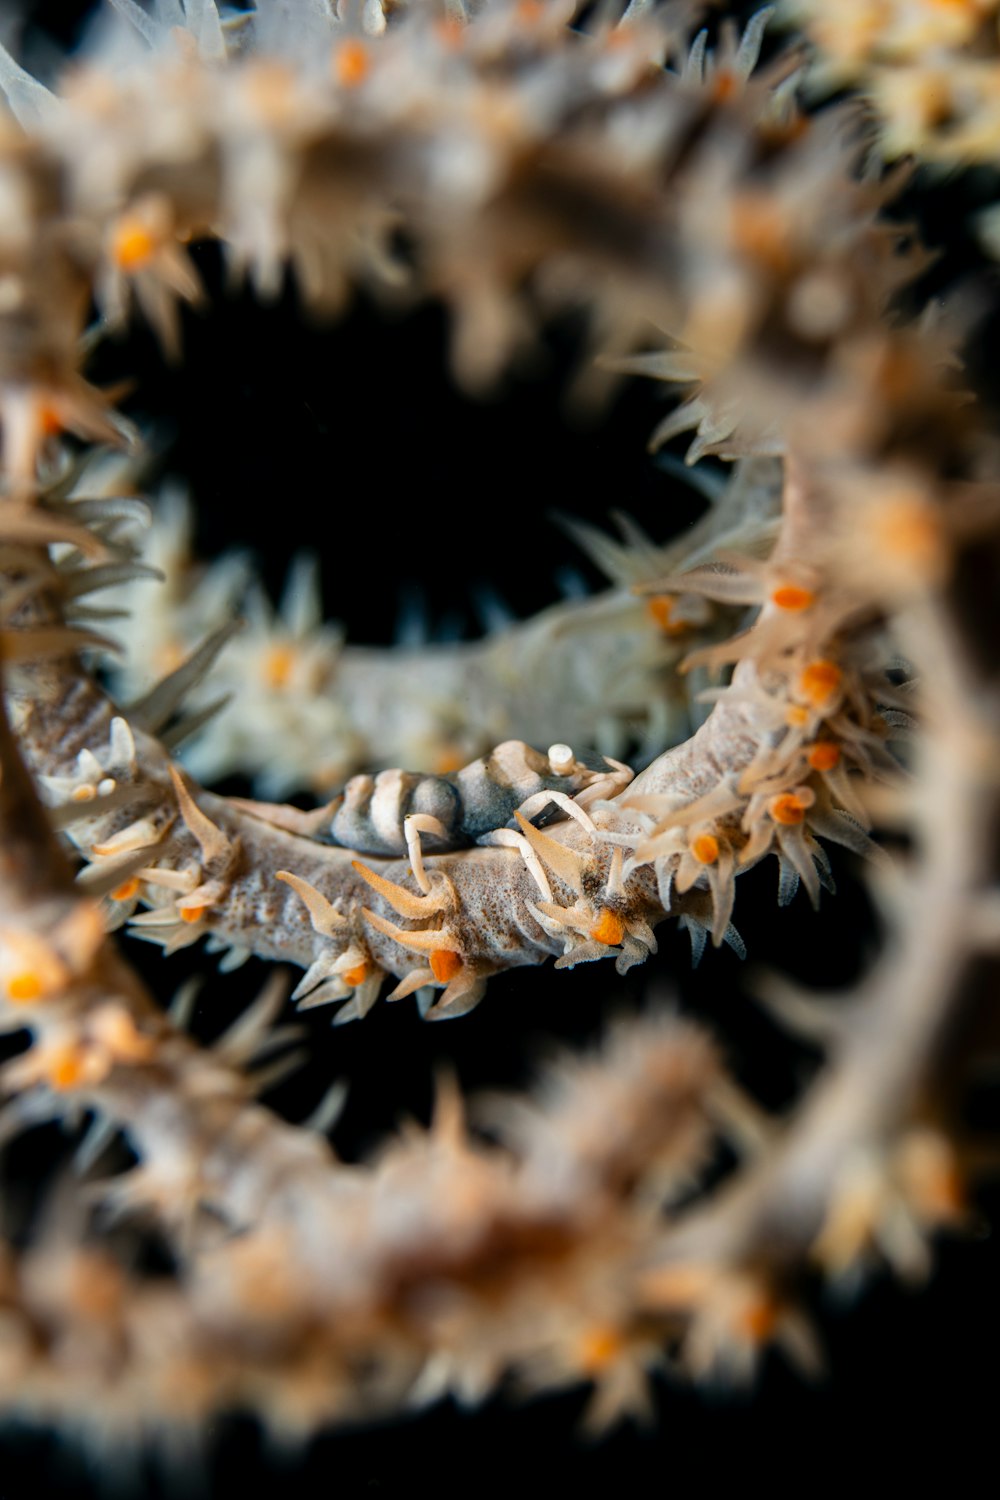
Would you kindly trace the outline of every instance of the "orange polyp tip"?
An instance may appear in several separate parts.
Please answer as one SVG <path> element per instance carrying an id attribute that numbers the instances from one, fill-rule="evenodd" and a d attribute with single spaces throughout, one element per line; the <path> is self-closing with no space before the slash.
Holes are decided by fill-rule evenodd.
<path id="1" fill-rule="evenodd" d="M 137 876 L 123 882 L 123 883 L 111 892 L 112 899 L 116 901 L 126 901 L 131 899 L 138 894 L 140 887 L 140 881 Z"/>
<path id="2" fill-rule="evenodd" d="M 623 1342 L 621 1335 L 616 1328 L 604 1325 L 585 1331 L 579 1342 L 578 1354 L 579 1366 L 585 1374 L 595 1374 L 607 1368 L 622 1352 Z"/>
<path id="3" fill-rule="evenodd" d="M 840 668 L 834 662 L 824 659 L 817 659 L 806 666 L 800 675 L 799 686 L 801 693 L 816 707 L 822 706 L 834 695 L 842 682 L 843 674 Z"/>
<path id="4" fill-rule="evenodd" d="M 773 798 L 769 806 L 769 812 L 774 821 L 786 826 L 793 826 L 802 822 L 805 817 L 806 805 L 796 793 L 786 793 Z"/>
<path id="5" fill-rule="evenodd" d="M 14 1003 L 30 1003 L 40 998 L 43 992 L 43 987 L 40 976 L 35 971 L 26 971 L 11 977 L 7 984 L 8 998 Z"/>
<path id="6" fill-rule="evenodd" d="M 434 29 L 442 44 L 451 48 L 457 48 L 461 43 L 465 28 L 464 23 L 456 16 L 447 16 L 436 20 Z"/>
<path id="7" fill-rule="evenodd" d="M 732 236 L 738 249 L 767 266 L 779 271 L 786 268 L 788 261 L 787 231 L 783 217 L 776 210 L 774 203 L 761 195 L 745 193 L 736 200 L 731 211 Z M 716 94 L 719 99 L 727 96 Z"/>
<path id="8" fill-rule="evenodd" d="M 811 768 L 818 771 L 825 771 L 834 769 L 841 761 L 841 751 L 839 746 L 831 741 L 820 741 L 810 747 L 807 753 L 807 761 Z"/>
<path id="9" fill-rule="evenodd" d="M 693 857 L 701 864 L 708 865 L 715 863 L 719 856 L 719 844 L 717 838 L 711 834 L 701 834 L 693 839 L 690 846 Z"/>
<path id="10" fill-rule="evenodd" d="M 794 612 L 802 611 L 812 606 L 816 597 L 814 591 L 794 584 L 784 584 L 775 588 L 770 595 L 771 602 L 781 609 Z"/>
<path id="11" fill-rule="evenodd" d="M 518 0 L 516 11 L 518 21 L 525 24 L 534 24 L 539 21 L 543 13 L 543 7 L 539 0 Z"/>
<path id="12" fill-rule="evenodd" d="M 195 907 L 179 908 L 179 915 L 182 921 L 189 923 L 194 923 L 201 919 L 208 907 L 204 906 L 193 906 Z"/>
<path id="13" fill-rule="evenodd" d="M 733 97 L 737 89 L 737 80 L 734 74 L 727 69 L 720 69 L 713 80 L 712 89 L 712 97 L 715 102 L 723 102 Z"/>
<path id="14" fill-rule="evenodd" d="M 263 676 L 267 686 L 273 689 L 280 689 L 286 686 L 291 675 L 295 659 L 294 649 L 288 645 L 277 645 L 270 649 L 264 657 Z"/>
<path id="15" fill-rule="evenodd" d="M 368 74 L 370 63 L 368 51 L 364 43 L 356 39 L 351 39 L 342 43 L 336 51 L 334 65 L 336 79 L 343 87 L 355 87 L 362 83 Z"/>
<path id="16" fill-rule="evenodd" d="M 755 1344 L 762 1344 L 768 1340 L 774 1331 L 778 1316 L 778 1308 L 773 1299 L 764 1294 L 753 1298 L 741 1311 L 738 1317 L 738 1325 L 741 1332 Z"/>
<path id="17" fill-rule="evenodd" d="M 353 988 L 361 985 L 367 977 L 369 967 L 367 961 L 363 961 L 343 973 L 343 981 Z"/>
<path id="18" fill-rule="evenodd" d="M 169 675 L 183 662 L 185 653 L 179 642 L 175 641 L 169 641 L 155 650 L 153 657 L 156 670 L 158 675 Z"/>
<path id="19" fill-rule="evenodd" d="M 63 430 L 63 423 L 56 407 L 47 402 L 43 402 L 39 408 L 38 419 L 43 435 L 48 436 L 55 436 Z"/>
<path id="20" fill-rule="evenodd" d="M 922 495 L 892 497 L 883 501 L 874 512 L 873 525 L 878 543 L 890 554 L 922 575 L 936 572 L 942 564 L 944 557 L 944 541 L 940 520 L 930 504 Z"/>
<path id="21" fill-rule="evenodd" d="M 458 748 L 443 748 L 438 754 L 434 764 L 434 772 L 438 775 L 444 775 L 459 770 L 466 764 L 466 759 Z"/>
<path id="22" fill-rule="evenodd" d="M 82 1061 L 77 1053 L 69 1049 L 65 1049 L 56 1055 L 50 1062 L 48 1073 L 50 1083 L 56 1090 L 64 1090 L 72 1088 L 80 1081 L 83 1071 Z"/>
<path id="23" fill-rule="evenodd" d="M 617 946 L 621 944 L 624 936 L 624 925 L 618 914 L 608 909 L 604 909 L 595 927 L 590 930 L 590 935 L 593 940 L 608 946 Z"/>
<path id="24" fill-rule="evenodd" d="M 668 636 L 677 636 L 685 634 L 690 628 L 688 622 L 673 618 L 675 599 L 669 595 L 658 595 L 649 599 L 646 604 L 646 611 L 655 624 Z"/>
<path id="25" fill-rule="evenodd" d="M 917 1192 L 918 1205 L 929 1217 L 947 1222 L 957 1220 L 966 1208 L 967 1202 L 963 1181 L 957 1166 L 953 1163 L 941 1163 L 936 1171 L 926 1173 L 919 1185 Z"/>
<path id="26" fill-rule="evenodd" d="M 96 792 L 95 788 L 89 785 L 82 785 L 74 790 L 71 796 L 71 800 L 75 802 L 82 802 L 92 800 L 96 797 Z"/>
<path id="27" fill-rule="evenodd" d="M 789 705 L 785 712 L 786 723 L 794 727 L 799 727 L 806 724 L 809 719 L 808 711 L 800 705 Z"/>
<path id="28" fill-rule="evenodd" d="M 444 949 L 436 949 L 431 951 L 429 960 L 431 970 L 436 980 L 443 983 L 448 983 L 456 976 L 462 966 L 462 959 L 460 955 L 452 950 Z"/>
<path id="29" fill-rule="evenodd" d="M 149 263 L 157 248 L 156 241 L 150 231 L 138 219 L 126 218 L 120 221 L 113 234 L 111 252 L 115 264 L 126 273 L 140 269 Z"/>

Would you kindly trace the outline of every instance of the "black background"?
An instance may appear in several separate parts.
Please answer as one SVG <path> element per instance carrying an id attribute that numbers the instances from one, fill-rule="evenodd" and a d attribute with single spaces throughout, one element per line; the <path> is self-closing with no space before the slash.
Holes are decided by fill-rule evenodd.
<path id="1" fill-rule="evenodd" d="M 559 571 L 570 566 L 596 588 L 598 577 L 546 515 L 553 508 L 601 522 L 616 505 L 632 514 L 659 540 L 688 525 L 700 508 L 692 493 L 648 459 L 644 442 L 664 407 L 656 389 L 624 388 L 598 420 L 570 419 L 564 397 L 577 336 L 569 323 L 548 331 L 536 361 L 507 377 L 493 398 L 470 403 L 449 382 L 444 314 L 433 305 L 391 320 L 360 301 L 338 323 L 320 327 L 300 314 L 292 288 L 266 308 L 247 295 L 225 296 L 216 249 L 201 245 L 194 251 L 212 296 L 208 312 L 185 317 L 184 364 L 171 368 L 141 327 L 101 351 L 92 373 L 101 382 L 135 374 L 136 392 L 125 405 L 149 429 L 165 474 L 184 476 L 197 502 L 200 547 L 210 557 L 234 542 L 254 546 L 273 596 L 295 551 L 306 544 L 320 552 L 326 607 L 356 642 L 390 643 L 401 607 L 418 584 L 433 626 L 455 621 L 474 635 L 476 586 L 488 583 L 522 616 L 554 600 Z M 626 1428 L 591 1447 L 576 1437 L 582 1392 L 515 1407 L 500 1397 L 473 1414 L 450 1405 L 388 1425 L 326 1434 L 284 1456 L 241 1414 L 213 1423 L 196 1466 L 121 1454 L 92 1463 L 66 1438 L 10 1426 L 0 1438 L 0 1500 L 33 1492 L 187 1493 L 197 1481 L 212 1495 L 294 1484 L 296 1495 L 403 1495 L 426 1485 L 447 1496 L 487 1489 L 649 1485 L 655 1492 L 742 1483 L 812 1485 L 825 1476 L 904 1480 L 933 1453 L 958 1471 L 988 1456 L 997 1398 L 998 1305 L 997 1192 L 986 1186 L 975 1197 L 970 1235 L 941 1242 L 931 1283 L 914 1294 L 880 1274 L 847 1306 L 812 1287 L 809 1293 L 827 1355 L 828 1377 L 812 1387 L 774 1357 L 749 1393 L 704 1393 L 667 1380 L 657 1388 L 659 1423 L 648 1433 Z M 422 1024 L 410 1004 L 377 1007 L 364 1024 L 331 1031 L 326 1012 L 309 1013 L 310 1062 L 271 1099 L 290 1119 L 304 1118 L 334 1076 L 353 1081 L 334 1144 L 354 1160 L 405 1115 L 428 1118 L 435 1067 L 448 1060 L 466 1088 L 524 1085 L 543 1043 L 591 1039 L 609 1012 L 660 998 L 701 1017 L 721 1040 L 732 1067 L 766 1105 L 778 1109 L 800 1089 L 817 1060 L 789 1042 L 753 1002 L 743 968 L 726 949 L 691 972 L 687 939 L 664 925 L 659 959 L 619 981 L 608 964 L 500 976 L 475 1014 L 442 1027 Z M 833 993 L 856 976 L 878 944 L 877 925 L 849 860 L 834 859 L 840 891 L 816 916 L 801 893 L 789 911 L 778 911 L 773 863 L 741 878 L 735 918 L 750 948 L 749 967 L 775 966 Z M 971 353 L 974 379 L 988 388 L 996 283 L 974 256 L 967 211 L 996 197 L 995 179 L 979 173 L 916 186 L 905 204 L 944 253 L 923 288 L 936 293 L 972 276 L 985 318 Z M 193 1025 L 208 1040 L 237 1013 L 267 970 L 255 963 L 235 976 L 207 978 Z M 68 41 L 87 5 L 52 2 L 29 7 L 28 56 L 43 57 L 46 34 Z M 151 948 L 129 947 L 163 998 L 207 961 L 189 952 L 162 963 Z M 29 1174 L 55 1132 L 8 1150 L 9 1174 Z M 969 1103 L 976 1122 L 996 1124 L 996 1097 L 987 1089 Z"/>

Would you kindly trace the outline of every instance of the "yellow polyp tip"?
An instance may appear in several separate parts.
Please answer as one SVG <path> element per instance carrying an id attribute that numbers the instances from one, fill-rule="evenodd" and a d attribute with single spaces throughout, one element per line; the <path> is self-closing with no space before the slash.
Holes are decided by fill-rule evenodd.
<path id="1" fill-rule="evenodd" d="M 461 955 L 451 949 L 433 949 L 429 956 L 430 967 L 435 979 L 440 982 L 448 983 L 456 976 L 462 967 L 463 961 Z"/>
<path id="2" fill-rule="evenodd" d="M 342 43 L 337 49 L 334 60 L 334 70 L 337 81 L 344 87 L 354 87 L 362 83 L 368 74 L 370 65 L 368 50 L 362 41 L 351 39 Z"/>
<path id="3" fill-rule="evenodd" d="M 367 961 L 363 961 L 343 973 L 342 977 L 345 983 L 355 988 L 361 985 L 367 977 L 369 969 Z"/>
<path id="4" fill-rule="evenodd" d="M 816 707 L 822 706 L 834 695 L 840 686 L 843 676 L 841 669 L 834 662 L 824 659 L 817 659 L 806 666 L 800 674 L 799 689 L 803 696 Z"/>
<path id="5" fill-rule="evenodd" d="M 793 826 L 802 822 L 805 817 L 805 803 L 794 793 L 786 793 L 773 798 L 769 806 L 770 815 L 774 821 L 786 826 Z"/>
<path id="6" fill-rule="evenodd" d="M 841 751 L 839 746 L 831 741 L 820 741 L 811 746 L 807 753 L 807 761 L 811 768 L 818 771 L 826 771 L 834 769 L 841 761 Z"/>
<path id="7" fill-rule="evenodd" d="M 40 998 L 43 993 L 43 985 L 40 977 L 35 971 L 26 971 L 11 977 L 7 984 L 8 998 L 14 1003 L 30 1003 Z"/>
<path id="8" fill-rule="evenodd" d="M 786 584 L 775 587 L 770 596 L 771 600 L 777 607 L 787 611 L 796 612 L 808 609 L 815 601 L 816 596 L 812 590 L 793 584 Z"/>
<path id="9" fill-rule="evenodd" d="M 113 235 L 111 251 L 112 258 L 117 266 L 126 273 L 138 270 L 148 264 L 156 250 L 156 242 L 152 234 L 142 223 L 135 219 L 126 218 L 119 223 Z"/>
<path id="10" fill-rule="evenodd" d="M 693 857 L 701 864 L 708 865 L 715 863 L 719 856 L 719 844 L 717 838 L 711 834 L 701 834 L 693 839 L 690 846 Z"/>
<path id="11" fill-rule="evenodd" d="M 624 925 L 619 915 L 609 909 L 604 909 L 597 923 L 590 931 L 590 936 L 593 940 L 608 946 L 617 946 L 622 943 L 624 935 Z"/>
<path id="12" fill-rule="evenodd" d="M 116 901 L 126 901 L 131 899 L 137 895 L 140 889 L 141 883 L 137 876 L 123 882 L 123 883 L 111 892 L 112 899 Z"/>
<path id="13" fill-rule="evenodd" d="M 787 724 L 792 727 L 800 727 L 807 723 L 809 718 L 808 711 L 800 705 L 792 705 L 788 706 L 785 712 L 785 719 Z"/>
<path id="14" fill-rule="evenodd" d="M 604 1325 L 586 1331 L 580 1339 L 578 1349 L 578 1364 L 583 1373 L 593 1375 L 607 1368 L 622 1353 L 623 1341 L 620 1333 L 616 1328 Z"/>
<path id="15" fill-rule="evenodd" d="M 200 920 L 208 908 L 205 906 L 195 906 L 193 907 L 179 908 L 179 915 L 181 920 L 188 923 L 194 923 Z"/>
<path id="16" fill-rule="evenodd" d="M 84 785 L 75 789 L 71 795 L 71 800 L 75 802 L 82 802 L 92 800 L 96 797 L 96 790 L 91 785 Z"/>
<path id="17" fill-rule="evenodd" d="M 282 689 L 288 684 L 295 662 L 295 651 L 290 645 L 276 645 L 265 654 L 262 666 L 262 675 L 266 686 L 272 689 Z"/>

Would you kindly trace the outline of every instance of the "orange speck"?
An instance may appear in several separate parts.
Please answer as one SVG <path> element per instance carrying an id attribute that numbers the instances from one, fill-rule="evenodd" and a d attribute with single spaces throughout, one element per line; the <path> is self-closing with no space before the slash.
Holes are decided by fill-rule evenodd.
<path id="1" fill-rule="evenodd" d="M 55 436 L 63 430 L 63 423 L 59 413 L 55 406 L 47 402 L 41 402 L 38 413 L 38 418 L 42 433 L 46 436 Z"/>
<path id="2" fill-rule="evenodd" d="M 81 1079 L 84 1071 L 81 1057 L 77 1052 L 68 1048 L 60 1051 L 53 1056 L 49 1064 L 48 1075 L 51 1085 L 58 1090 L 65 1090 L 74 1087 Z"/>
<path id="3" fill-rule="evenodd" d="M 796 612 L 808 609 L 815 601 L 815 594 L 812 590 L 793 584 L 784 584 L 775 588 L 770 595 L 771 601 L 778 607 L 784 610 Z"/>
<path id="4" fill-rule="evenodd" d="M 763 1293 L 752 1298 L 740 1312 L 737 1319 L 739 1330 L 754 1343 L 762 1344 L 770 1337 L 774 1330 L 778 1317 L 778 1306 L 772 1298 Z"/>
<path id="5" fill-rule="evenodd" d="M 362 42 L 356 39 L 344 41 L 335 52 L 334 69 L 337 82 L 347 88 L 359 86 L 368 75 L 370 64 L 368 50 Z"/>
<path id="6" fill-rule="evenodd" d="M 250 101 L 260 117 L 265 123 L 276 126 L 285 122 L 294 106 L 295 90 L 295 78 L 291 69 L 281 61 L 257 58 L 244 74 L 244 81 Z"/>
<path id="7" fill-rule="evenodd" d="M 71 800 L 75 802 L 82 802 L 92 800 L 96 797 L 96 791 L 94 787 L 90 785 L 83 785 L 73 790 L 71 796 Z"/>
<path id="8" fill-rule="evenodd" d="M 516 15 L 518 22 L 528 25 L 536 24 L 540 19 L 543 13 L 543 7 L 539 0 L 519 0 L 516 9 Z"/>
<path id="9" fill-rule="evenodd" d="M 843 677 L 842 671 L 834 662 L 824 659 L 817 659 L 806 666 L 800 675 L 799 682 L 799 692 L 816 708 L 822 708 L 830 701 L 839 688 Z"/>
<path id="10" fill-rule="evenodd" d="M 356 987 L 361 985 L 367 977 L 369 967 L 367 962 L 363 960 L 361 962 L 343 973 L 343 981 L 352 987 Z"/>
<path id="11" fill-rule="evenodd" d="M 12 1002 L 21 1003 L 29 1003 L 41 998 L 43 991 L 43 986 L 40 976 L 34 971 L 25 971 L 11 977 L 7 985 L 8 997 Z"/>
<path id="12" fill-rule="evenodd" d="M 179 915 L 181 920 L 185 922 L 192 923 L 197 922 L 204 914 L 208 908 L 205 906 L 196 906 L 192 907 L 179 908 Z"/>
<path id="13" fill-rule="evenodd" d="M 282 689 L 287 685 L 295 662 L 295 651 L 290 645 L 283 644 L 272 647 L 265 655 L 262 668 L 262 675 L 267 686 L 273 689 Z"/>
<path id="14" fill-rule="evenodd" d="M 141 269 L 149 263 L 157 248 L 156 240 L 148 228 L 140 221 L 132 216 L 121 219 L 113 232 L 111 248 L 112 259 L 121 270 L 128 273 Z"/>
<path id="15" fill-rule="evenodd" d="M 773 200 L 764 195 L 745 193 L 733 204 L 730 220 L 734 247 L 743 254 L 778 273 L 788 270 L 789 252 L 787 228 L 783 215 Z"/>
<path id="16" fill-rule="evenodd" d="M 154 652 L 154 664 L 157 675 L 166 675 L 174 671 L 184 659 L 185 653 L 180 643 L 176 641 L 169 641 Z"/>
<path id="17" fill-rule="evenodd" d="M 796 705 L 792 704 L 787 707 L 785 713 L 785 719 L 787 724 L 793 727 L 800 727 L 806 724 L 809 719 L 808 711 L 800 705 Z"/>
<path id="18" fill-rule="evenodd" d="M 738 85 L 736 76 L 727 69 L 721 69 L 716 73 L 712 86 L 712 97 L 715 102 L 720 103 L 729 100 L 736 93 Z"/>
<path id="19" fill-rule="evenodd" d="M 456 16 L 447 16 L 437 20 L 434 28 L 440 42 L 449 49 L 456 50 L 460 47 L 463 38 L 465 27 L 462 21 Z"/>
<path id="20" fill-rule="evenodd" d="M 138 894 L 140 887 L 140 881 L 137 877 L 133 877 L 120 885 L 111 892 L 112 899 L 118 901 L 126 901 L 130 900 Z"/>
<path id="21" fill-rule="evenodd" d="M 772 799 L 769 805 L 770 815 L 774 821 L 786 826 L 794 826 L 804 821 L 807 804 L 795 793 L 784 793 Z"/>
<path id="22" fill-rule="evenodd" d="M 691 628 L 687 621 L 673 618 L 675 599 L 669 595 L 659 595 L 648 599 L 646 606 L 647 613 L 654 622 L 666 635 L 674 637 L 686 634 Z"/>
<path id="23" fill-rule="evenodd" d="M 434 763 L 434 773 L 438 775 L 444 775 L 461 769 L 466 763 L 466 758 L 462 751 L 456 747 L 444 747 L 438 754 Z"/>
<path id="24" fill-rule="evenodd" d="M 873 511 L 872 522 L 876 545 L 890 555 L 890 559 L 912 570 L 919 581 L 935 581 L 944 573 L 948 560 L 940 518 L 928 500 L 921 494 L 898 493 L 881 501 Z"/>
<path id="25" fill-rule="evenodd" d="M 957 1220 L 966 1208 L 966 1196 L 961 1175 L 955 1163 L 941 1164 L 938 1171 L 928 1174 L 920 1185 L 919 1206 L 929 1218 L 946 1222 Z"/>
<path id="26" fill-rule="evenodd" d="M 719 845 L 718 840 L 713 834 L 700 834 L 692 840 L 690 847 L 692 855 L 699 863 L 707 865 L 715 863 L 719 856 Z"/>
<path id="27" fill-rule="evenodd" d="M 599 1325 L 585 1332 L 579 1341 L 578 1352 L 579 1365 L 584 1374 L 593 1375 L 607 1368 L 620 1354 L 623 1348 L 622 1336 L 616 1328 L 606 1325 Z"/>
<path id="28" fill-rule="evenodd" d="M 435 980 L 445 983 L 450 982 L 458 973 L 462 966 L 462 959 L 459 953 L 447 949 L 436 949 L 430 953 L 430 966 Z"/>
<path id="29" fill-rule="evenodd" d="M 834 769 L 841 761 L 841 751 L 839 746 L 831 741 L 819 741 L 810 747 L 807 753 L 807 760 L 811 768 L 818 771 L 826 771 Z"/>
<path id="30" fill-rule="evenodd" d="M 617 946 L 622 943 L 624 935 L 624 925 L 619 915 L 609 909 L 604 909 L 595 927 L 590 930 L 590 935 L 593 940 L 609 946 Z"/>

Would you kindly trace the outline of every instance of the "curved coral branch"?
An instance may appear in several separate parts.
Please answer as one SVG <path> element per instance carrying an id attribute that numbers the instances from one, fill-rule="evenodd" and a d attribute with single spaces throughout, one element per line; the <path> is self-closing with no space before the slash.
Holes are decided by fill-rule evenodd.
<path id="1" fill-rule="evenodd" d="M 798 53 L 751 79 L 763 22 L 708 53 L 677 8 L 634 7 L 588 36 L 568 30 L 562 6 L 460 8 L 305 10 L 301 35 L 282 36 L 266 3 L 236 32 L 192 0 L 177 31 L 130 2 L 83 69 L 52 95 L 5 58 L 2 76 L 25 133 L 0 142 L 8 216 L 0 249 L 0 399 L 6 491 L 0 509 L 1 619 L 14 738 L 0 725 L 0 960 L 7 1012 L 31 1043 L 6 1069 L 18 1122 L 81 1104 L 125 1126 L 141 1165 L 108 1193 L 161 1211 L 179 1258 L 173 1284 L 155 1293 L 77 1252 L 9 1256 L 2 1293 L 26 1353 L 3 1390 L 65 1410 L 77 1393 L 50 1376 L 61 1337 L 99 1351 L 107 1390 L 131 1417 L 164 1398 L 145 1341 L 165 1316 L 176 1334 L 161 1382 L 193 1368 L 192 1412 L 250 1396 L 287 1421 L 385 1409 L 447 1388 L 478 1397 L 513 1371 L 538 1386 L 584 1376 L 598 1383 L 597 1421 L 643 1405 L 646 1365 L 676 1336 L 698 1374 L 720 1360 L 743 1368 L 772 1337 L 808 1363 L 814 1353 L 794 1297 L 809 1260 L 836 1274 L 876 1245 L 906 1273 L 922 1269 L 925 1231 L 957 1215 L 961 1170 L 941 1087 L 974 986 L 968 971 L 995 952 L 996 686 L 988 638 L 995 611 L 996 455 L 984 424 L 950 383 L 948 342 L 932 327 L 886 316 L 923 257 L 880 212 L 897 184 L 866 169 L 866 134 L 850 105 L 808 118 L 791 97 Z M 95 636 L 73 602 L 138 571 L 121 529 L 135 509 L 116 497 L 70 498 L 50 467 L 59 431 L 106 443 L 135 436 L 78 373 L 78 338 L 90 293 L 113 322 L 134 296 L 172 346 L 177 300 L 200 296 L 184 245 L 209 227 L 265 290 L 291 261 L 313 302 L 332 301 L 358 277 L 442 296 L 456 313 L 455 362 L 467 389 L 480 388 L 538 323 L 539 309 L 585 298 L 619 365 L 654 326 L 672 347 L 639 357 L 642 371 L 698 388 L 654 440 L 697 426 L 696 452 L 782 456 L 782 524 L 773 549 L 701 538 L 638 579 L 668 637 L 675 609 L 754 610 L 731 638 L 695 641 L 680 670 L 734 669 L 702 726 L 612 798 L 572 797 L 556 772 L 577 762 L 556 736 L 543 788 L 566 817 L 538 826 L 534 796 L 467 847 L 418 856 L 420 835 L 442 838 L 441 807 L 423 807 L 379 847 L 409 847 L 414 866 L 330 841 L 350 819 L 224 798 L 197 786 L 156 736 L 223 637 L 137 707 L 131 723 L 80 663 Z M 555 957 L 560 968 L 614 954 L 620 972 L 655 951 L 655 923 L 678 914 L 695 943 L 731 941 L 735 875 L 774 852 L 784 901 L 801 882 L 815 901 L 829 873 L 820 838 L 872 856 L 871 808 L 907 830 L 913 847 L 875 877 L 891 931 L 884 956 L 834 1014 L 796 994 L 774 993 L 777 1011 L 821 1041 L 826 1064 L 785 1121 L 767 1121 L 727 1078 L 710 1043 L 677 1021 L 635 1022 L 610 1042 L 601 1061 L 566 1066 L 534 1102 L 492 1106 L 502 1148 L 472 1134 L 447 1088 L 433 1125 L 355 1170 L 251 1103 L 252 1022 L 207 1056 L 174 1031 L 110 952 L 100 916 L 174 949 L 199 939 L 301 964 L 304 1003 L 345 1002 L 340 1018 L 364 1016 L 390 973 L 399 994 L 441 990 L 431 1015 L 461 1015 L 496 971 Z M 18 755 L 43 787 L 52 818 L 89 864 L 73 887 Z M 739 1155 L 727 1182 L 699 1176 L 710 1141 L 721 1131 Z M 206 1206 L 240 1235 L 209 1244 L 196 1211 Z M 403 809 L 400 772 L 385 781 L 379 818 Z M 905 769 L 886 746 L 921 717 Z M 918 692 L 894 663 L 901 652 L 920 675 Z"/>

